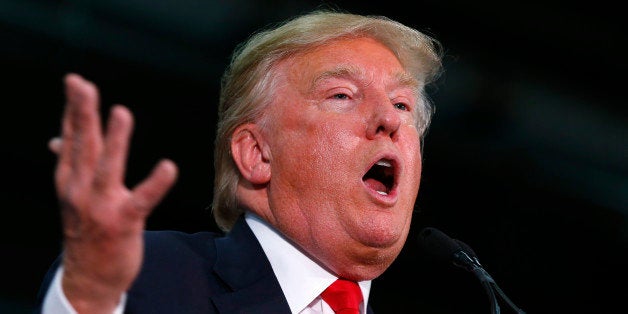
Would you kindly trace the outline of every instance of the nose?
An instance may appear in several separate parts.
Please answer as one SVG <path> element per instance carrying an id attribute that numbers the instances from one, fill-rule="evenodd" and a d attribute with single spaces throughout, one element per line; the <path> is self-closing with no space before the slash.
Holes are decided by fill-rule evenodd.
<path id="1" fill-rule="evenodd" d="M 375 139 L 381 136 L 387 136 L 393 139 L 395 139 L 398 130 L 401 124 L 401 119 L 399 109 L 396 109 L 389 99 L 385 99 L 387 100 L 383 103 L 374 104 L 371 119 L 369 119 L 367 127 L 367 138 L 371 139 Z"/>

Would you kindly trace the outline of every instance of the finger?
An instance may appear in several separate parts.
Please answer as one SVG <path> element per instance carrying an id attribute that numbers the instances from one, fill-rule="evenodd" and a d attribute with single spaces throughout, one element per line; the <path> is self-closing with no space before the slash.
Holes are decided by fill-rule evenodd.
<path id="1" fill-rule="evenodd" d="M 178 170 L 176 164 L 169 160 L 162 160 L 153 170 L 149 177 L 136 186 L 133 190 L 133 204 L 140 214 L 148 215 L 153 208 L 160 202 L 174 183 L 178 174 Z"/>
<path id="2" fill-rule="evenodd" d="M 60 153 L 62 144 L 62 139 L 59 137 L 53 137 L 48 143 L 48 147 L 53 153 L 58 154 Z"/>
<path id="3" fill-rule="evenodd" d="M 98 112 L 99 102 L 99 95 L 97 87 L 77 74 L 68 74 L 65 78 L 66 105 L 62 123 L 62 133 L 63 143 L 59 160 L 60 176 L 67 180 L 71 175 L 76 180 L 91 180 L 96 165 L 102 149 L 102 135 L 100 117 Z"/>
<path id="4" fill-rule="evenodd" d="M 107 127 L 107 131 L 104 143 L 104 154 L 99 167 L 99 174 L 96 180 L 105 180 L 99 184 L 123 184 L 130 139 L 134 123 L 132 114 L 125 106 L 117 105 L 112 107 Z"/>

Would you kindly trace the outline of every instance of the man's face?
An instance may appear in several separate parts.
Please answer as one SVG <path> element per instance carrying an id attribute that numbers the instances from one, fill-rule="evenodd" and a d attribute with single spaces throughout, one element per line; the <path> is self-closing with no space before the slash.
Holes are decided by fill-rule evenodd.
<path id="1" fill-rule="evenodd" d="M 360 280 L 371 279 L 381 274 L 399 254 L 409 231 L 412 213 L 419 187 L 421 170 L 420 137 L 416 125 L 417 106 L 416 83 L 404 70 L 392 52 L 372 38 L 337 40 L 307 52 L 290 57 L 279 64 L 273 101 L 268 110 L 269 122 L 264 132 L 271 168 L 271 176 L 268 191 L 271 223 L 332 271 L 342 276 Z"/>

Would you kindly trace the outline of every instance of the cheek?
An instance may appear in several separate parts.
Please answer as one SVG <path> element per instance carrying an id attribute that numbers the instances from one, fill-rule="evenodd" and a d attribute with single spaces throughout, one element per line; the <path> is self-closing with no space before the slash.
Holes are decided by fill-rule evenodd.
<path id="1" fill-rule="evenodd" d="M 347 172 L 347 166 L 355 163 L 355 150 L 359 140 L 354 131 L 346 127 L 346 123 L 340 124 L 329 117 L 320 117 L 316 119 L 302 119 L 298 121 L 293 121 L 292 127 L 284 125 L 284 128 L 275 133 L 272 153 L 273 161 L 276 165 L 275 169 L 283 171 L 277 175 L 297 174 L 291 176 L 291 185 L 297 185 L 323 181 L 331 182 Z"/>
<path id="2" fill-rule="evenodd" d="M 406 170 L 409 174 L 408 178 L 412 182 L 411 187 L 417 189 L 421 178 L 422 164 L 422 157 L 420 147 L 420 142 L 419 138 L 418 133 L 414 127 L 408 127 L 409 132 L 407 136 L 403 138 L 408 139 L 398 147 L 402 148 L 402 153 L 406 162 Z"/>
<path id="3" fill-rule="evenodd" d="M 407 152 L 407 154 L 409 157 L 410 165 L 412 169 L 414 176 L 420 179 L 420 177 L 422 169 L 422 158 L 419 145 L 416 145 L 416 148 Z"/>
<path id="4" fill-rule="evenodd" d="M 421 180 L 422 163 L 419 157 L 416 161 L 412 166 L 412 172 L 409 177 L 410 181 L 407 186 L 409 190 L 404 193 L 410 196 L 409 202 L 413 204 L 416 200 L 418 193 Z"/>
<path id="5" fill-rule="evenodd" d="M 324 124 L 318 126 L 314 132 L 308 134 L 308 138 L 303 141 L 302 146 L 304 158 L 308 160 L 312 168 L 312 173 L 319 173 L 325 175 L 319 176 L 318 180 L 322 179 L 328 182 L 335 181 L 345 176 L 355 163 L 356 148 L 359 142 L 359 138 L 353 134 L 352 130 L 340 129 L 335 125 L 329 124 Z"/>
<path id="6" fill-rule="evenodd" d="M 348 128 L 340 128 L 335 124 L 330 123 L 321 125 L 313 136 L 317 137 L 316 141 L 324 155 L 341 155 L 339 156 L 347 155 L 354 151 L 359 140 L 354 131 Z M 344 159 L 339 161 L 345 161 Z"/>

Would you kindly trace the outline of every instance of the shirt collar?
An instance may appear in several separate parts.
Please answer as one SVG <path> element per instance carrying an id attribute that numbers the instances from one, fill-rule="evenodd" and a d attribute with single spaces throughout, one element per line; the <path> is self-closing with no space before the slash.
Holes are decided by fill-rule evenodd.
<path id="1" fill-rule="evenodd" d="M 247 211 L 245 217 L 246 221 L 261 245 L 271 265 L 289 305 L 292 313 L 298 313 L 306 307 L 323 292 L 326 288 L 338 278 L 309 258 L 269 224 L 258 216 L 252 213 Z M 362 291 L 364 304 L 368 304 L 368 298 L 370 290 L 371 281 L 363 281 L 358 283 Z"/>

